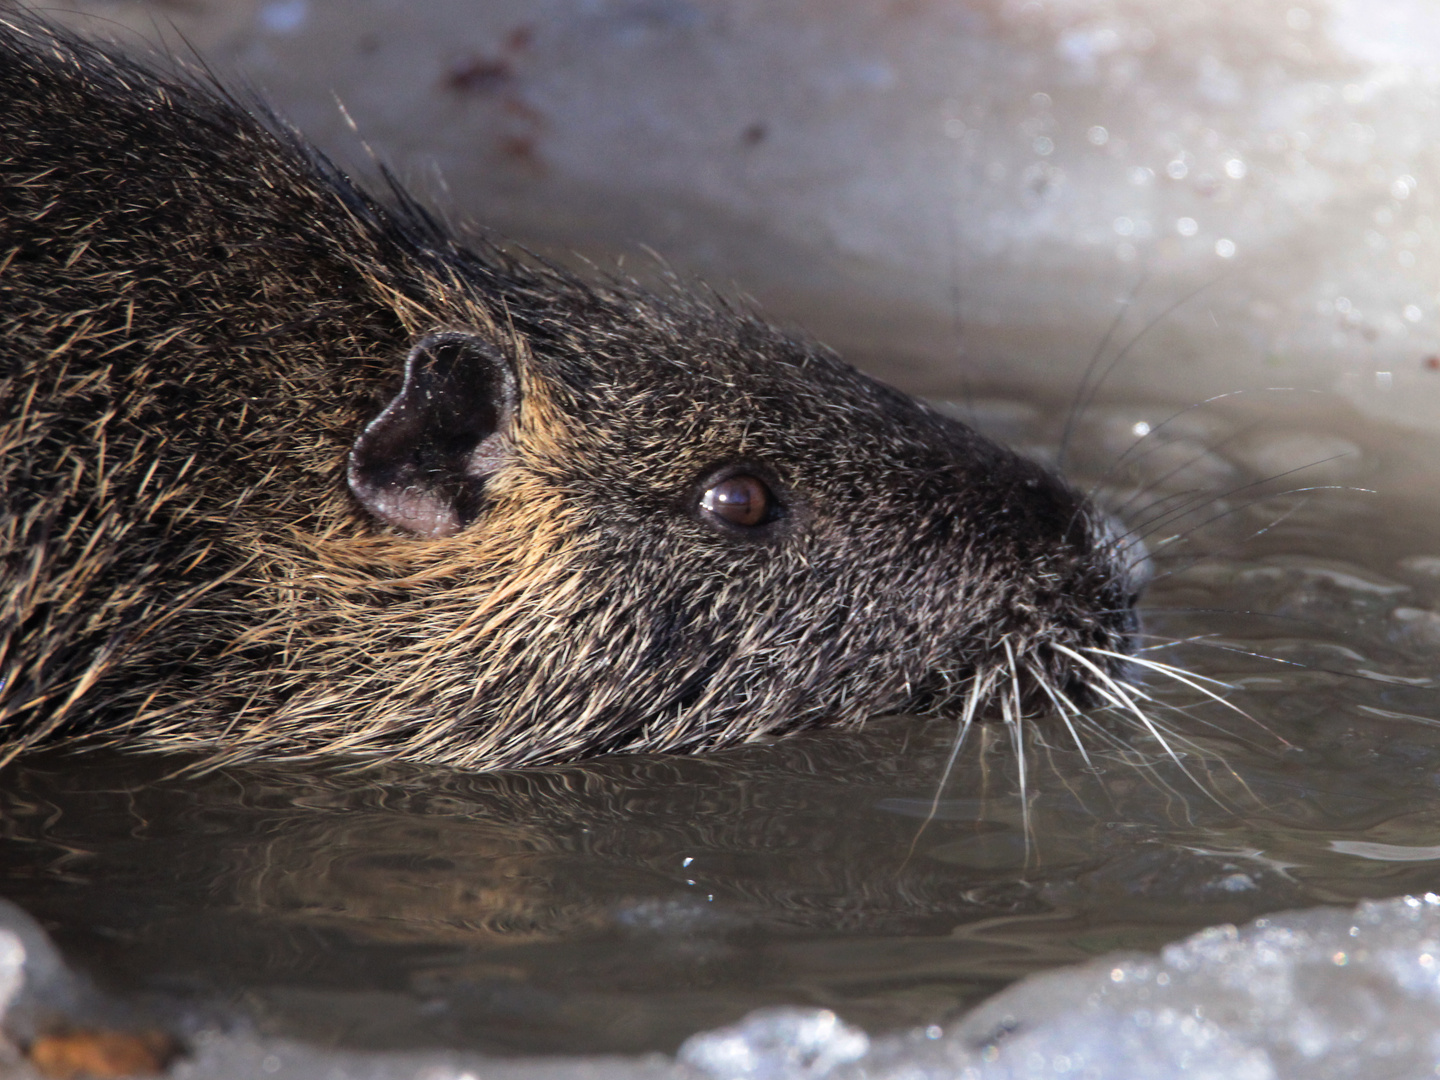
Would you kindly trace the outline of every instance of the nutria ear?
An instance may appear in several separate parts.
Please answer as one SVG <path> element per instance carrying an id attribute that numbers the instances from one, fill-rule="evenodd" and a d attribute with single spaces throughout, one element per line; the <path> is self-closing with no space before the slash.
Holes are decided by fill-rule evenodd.
<path id="1" fill-rule="evenodd" d="M 354 443 L 349 456 L 348 483 L 355 496 L 379 519 L 427 538 L 453 535 L 476 517 L 482 504 L 485 482 L 505 460 L 509 449 L 507 436 L 519 401 L 516 379 L 511 365 L 494 345 L 479 337 L 460 332 L 428 336 L 415 345 L 406 362 L 403 385 L 384 410 L 368 424 Z"/>

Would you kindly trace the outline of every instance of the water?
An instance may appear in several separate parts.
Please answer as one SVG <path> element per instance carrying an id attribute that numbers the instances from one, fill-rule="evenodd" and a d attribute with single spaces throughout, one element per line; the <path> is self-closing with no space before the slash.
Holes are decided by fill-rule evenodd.
<path id="1" fill-rule="evenodd" d="M 0 775 L 0 892 L 42 920 L 70 960 L 122 995 L 242 1015 L 263 1034 L 356 1050 L 446 1046 L 506 1054 L 672 1051 L 688 1036 L 772 1004 L 824 1007 L 871 1034 L 950 1021 L 1018 978 L 1118 949 L 1152 950 L 1202 927 L 1292 908 L 1440 889 L 1440 704 L 1434 684 L 1440 628 L 1440 538 L 1423 476 L 1436 448 L 1356 420 L 1326 401 L 1281 394 L 1221 402 L 1164 422 L 1176 408 L 1135 404 L 1092 410 L 1078 426 L 1069 461 L 1115 507 L 1150 487 L 1127 511 L 1138 522 L 1147 499 L 1181 512 L 1150 537 L 1158 574 L 1144 605 L 1153 656 L 1234 688 L 1221 692 L 1244 716 L 1168 679 L 1150 678 L 1166 746 L 1125 718 L 1097 713 L 1082 754 L 1054 718 L 1036 721 L 1025 743 L 1025 799 L 1010 733 L 992 722 L 971 735 L 946 776 L 956 733 L 949 723 L 887 717 L 856 732 L 818 732 L 697 758 L 620 758 L 521 773 L 469 775 L 414 766 L 230 768 L 195 776 L 185 760 L 100 754 L 34 756 Z M 1053 455 L 1065 413 L 995 400 L 954 406 L 998 434 Z M 1146 423 L 1153 433 L 1118 460 Z"/>

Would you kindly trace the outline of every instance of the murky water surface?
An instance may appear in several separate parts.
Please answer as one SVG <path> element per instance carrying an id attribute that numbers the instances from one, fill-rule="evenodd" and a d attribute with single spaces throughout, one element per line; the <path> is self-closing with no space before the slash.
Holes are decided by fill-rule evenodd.
<path id="1" fill-rule="evenodd" d="M 1020 976 L 1118 948 L 1150 949 L 1203 926 L 1274 910 L 1440 888 L 1440 532 L 1422 468 L 1436 448 L 1326 412 L 1324 404 L 1258 397 L 1184 412 L 1143 406 L 1094 410 L 1075 436 L 1069 467 L 1149 535 L 1158 574 L 1146 600 L 1147 657 L 1228 685 L 1218 705 L 1177 680 L 1149 678 L 1155 733 L 1122 716 L 1094 713 L 1083 755 L 1058 720 L 1038 719 L 1024 740 L 1024 788 L 1011 735 L 994 722 L 972 733 L 947 773 L 956 733 L 951 724 L 889 717 L 854 733 L 816 733 L 696 759 L 630 758 L 504 775 L 467 775 L 401 765 L 358 772 L 280 767 L 176 776 L 184 761 L 99 755 L 36 757 L 0 775 L 0 892 L 41 918 L 74 960 L 113 988 L 239 1010 L 265 1031 L 355 1047 L 454 1045 L 511 1053 L 671 1050 L 687 1035 L 772 1003 L 825 1005 L 872 1031 L 948 1019 Z M 1064 417 L 998 401 L 960 409 L 1011 441 L 1053 454 Z"/>

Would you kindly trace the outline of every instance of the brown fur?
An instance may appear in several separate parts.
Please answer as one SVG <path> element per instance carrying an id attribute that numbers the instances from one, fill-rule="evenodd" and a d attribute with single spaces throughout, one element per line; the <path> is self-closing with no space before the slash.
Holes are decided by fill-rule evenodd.
<path id="1" fill-rule="evenodd" d="M 0 761 L 37 742 L 94 738 L 151 748 L 202 748 L 218 760 L 331 753 L 400 756 L 477 768 L 564 760 L 612 750 L 688 751 L 887 711 L 956 709 L 974 679 L 1003 670 L 1028 700 L 1040 682 L 1083 699 L 1088 678 L 1052 646 L 1125 648 L 1136 586 L 1098 513 L 1054 477 L 830 356 L 710 297 L 647 295 L 620 283 L 589 284 L 484 244 L 463 248 L 399 190 L 382 206 L 266 115 L 184 75 L 164 75 L 23 17 L 0 22 L 0 423 Z M 398 391 L 407 353 L 448 332 L 493 352 L 519 394 L 483 483 L 464 478 L 459 532 L 426 538 L 378 520 L 346 482 L 350 447 Z M 785 502 L 786 518 L 751 537 L 717 528 L 694 509 L 697 483 L 735 462 L 766 477 Z"/>

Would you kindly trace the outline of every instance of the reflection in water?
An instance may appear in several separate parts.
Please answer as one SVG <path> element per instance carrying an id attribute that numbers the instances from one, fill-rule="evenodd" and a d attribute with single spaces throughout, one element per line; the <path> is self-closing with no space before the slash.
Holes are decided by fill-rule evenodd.
<path id="1" fill-rule="evenodd" d="M 1240 421 L 1230 429 L 1180 433 L 1135 474 L 1105 477 L 1107 497 L 1119 505 L 1148 474 L 1148 499 L 1184 500 L 1187 460 L 1241 494 L 1200 499 L 1149 539 L 1158 564 L 1147 623 L 1160 657 L 1232 685 L 1248 718 L 1168 688 L 1154 714 L 1172 730 L 1179 762 L 1128 726 L 1097 713 L 1089 765 L 1054 722 L 1031 730 L 1028 829 L 1008 733 L 992 722 L 973 737 L 940 790 L 956 731 L 946 724 L 891 717 L 856 733 L 815 733 L 699 758 L 623 758 L 521 773 L 470 775 L 400 765 L 360 770 L 272 767 L 183 775 L 184 761 L 99 755 L 34 757 L 0 775 L 0 892 L 41 918 L 76 961 L 122 989 L 237 1003 L 266 1030 L 358 1046 L 445 1044 L 519 1052 L 662 1050 L 768 1003 L 826 1005 L 870 1031 L 949 1018 L 1019 976 L 1119 947 L 1152 948 L 1199 927 L 1279 909 L 1440 888 L 1440 859 L 1422 857 L 1440 833 L 1435 788 L 1440 762 L 1430 621 L 1440 602 L 1428 507 L 1341 489 L 1307 502 L 1253 488 Z M 1089 435 L 1100 461 L 1116 459 L 1102 432 Z M 1135 426 L 1127 412 L 1094 421 Z"/>

